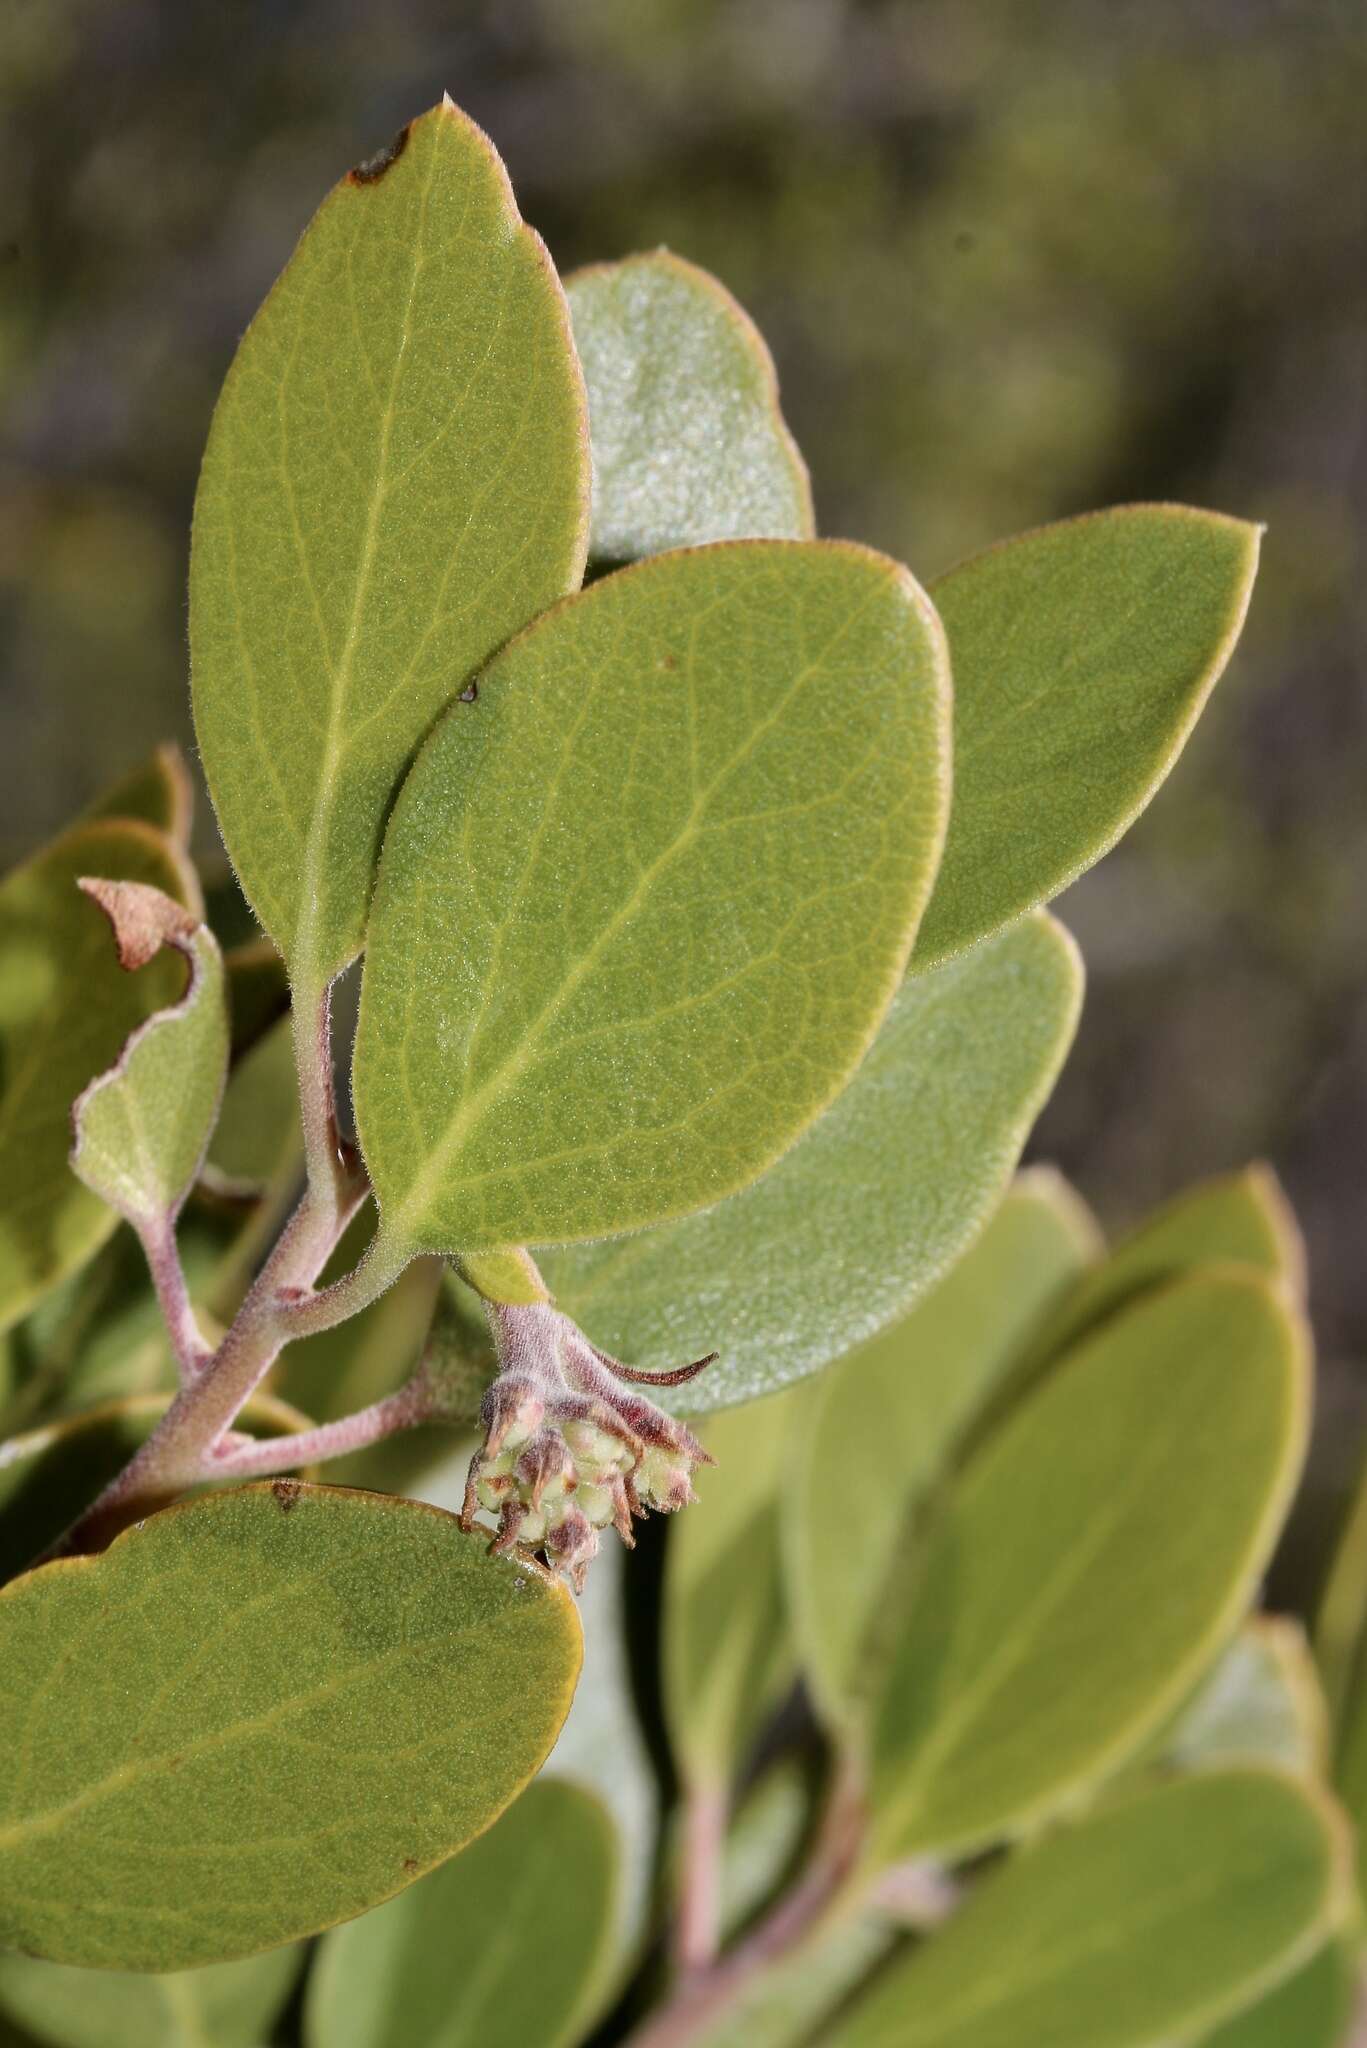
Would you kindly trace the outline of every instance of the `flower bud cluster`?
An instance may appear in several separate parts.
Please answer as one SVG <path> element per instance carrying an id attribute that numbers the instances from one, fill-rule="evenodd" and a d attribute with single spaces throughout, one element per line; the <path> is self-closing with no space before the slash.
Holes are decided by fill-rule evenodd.
<path id="1" fill-rule="evenodd" d="M 633 1518 L 654 1509 L 670 1513 L 692 1502 L 691 1470 L 708 1455 L 687 1428 L 624 1383 L 676 1384 L 700 1371 L 711 1359 L 669 1374 L 645 1375 L 623 1366 L 592 1346 L 572 1321 L 547 1303 L 516 1306 L 488 1305 L 500 1369 L 483 1402 L 484 1441 L 472 1461 L 461 1519 L 468 1530 L 479 1508 L 499 1519 L 492 1551 L 542 1555 L 553 1569 L 561 1569 L 580 1590 L 603 1529 L 612 1526 L 631 1547 Z"/>

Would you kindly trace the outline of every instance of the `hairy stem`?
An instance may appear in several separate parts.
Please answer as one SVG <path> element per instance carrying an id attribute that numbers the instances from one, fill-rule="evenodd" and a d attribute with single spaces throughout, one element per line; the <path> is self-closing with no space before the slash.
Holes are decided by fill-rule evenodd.
<path id="1" fill-rule="evenodd" d="M 293 991 L 292 1018 L 308 1187 L 318 1213 L 339 1213 L 353 1197 L 357 1174 L 355 1156 L 340 1135 L 335 1098 L 332 1051 L 331 984 L 318 989 L 300 986 Z"/>
<path id="2" fill-rule="evenodd" d="M 267 1440 L 234 1440 L 222 1442 L 213 1455 L 213 1476 L 240 1478 L 263 1477 L 347 1455 L 432 1418 L 434 1410 L 428 1386 L 418 1375 L 403 1388 L 355 1413 L 305 1432 Z"/>
<path id="3" fill-rule="evenodd" d="M 137 1515 L 140 1502 L 181 1491 L 204 1474 L 213 1448 L 270 1368 L 285 1343 L 302 1331 L 290 1324 L 290 1312 L 300 1306 L 298 1295 L 312 1286 L 359 1202 L 357 1195 L 347 1208 L 329 1200 L 320 1207 L 307 1192 L 266 1262 L 217 1352 L 190 1384 L 184 1385 L 152 1435 L 50 1554 L 60 1554 L 97 1549 Z"/>
<path id="4" fill-rule="evenodd" d="M 687 1978 L 713 1965 L 720 1945 L 720 1901 L 721 1871 L 729 1803 L 723 1788 L 705 1784 L 689 1788 L 684 1798 L 679 1899 L 673 1939 L 674 1958 L 682 1976 Z"/>
<path id="5" fill-rule="evenodd" d="M 822 1828 L 805 1873 L 750 1936 L 707 1969 L 684 1981 L 672 2000 L 631 2037 L 627 2048 L 691 2048 L 756 1980 L 799 1947 L 834 1912 L 849 1901 L 849 1881 L 857 1862 L 863 1827 L 862 1805 L 852 1775 L 842 1769 L 833 1785 Z"/>
<path id="6" fill-rule="evenodd" d="M 169 1338 L 182 1386 L 197 1379 L 214 1355 L 203 1335 L 191 1301 L 178 1247 L 174 1217 L 167 1216 L 138 1229 L 156 1295 Z"/>

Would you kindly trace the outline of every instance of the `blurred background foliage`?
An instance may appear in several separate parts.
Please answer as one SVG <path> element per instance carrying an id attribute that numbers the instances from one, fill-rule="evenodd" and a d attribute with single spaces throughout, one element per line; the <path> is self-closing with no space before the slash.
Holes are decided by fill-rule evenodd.
<path id="1" fill-rule="evenodd" d="M 1264 571 L 1245 642 L 1173 783 L 1121 849 L 1062 903 L 1089 960 L 1090 994 L 1078 1048 L 1032 1149 L 1059 1161 L 1113 1226 L 1200 1174 L 1264 1153 L 1284 1176 L 1309 1238 L 1314 1315 L 1326 1363 L 1310 1537 L 1350 1474 L 1367 1417 L 1367 708 L 1364 525 L 1367 485 L 1367 9 L 1355 0 L 390 0 L 382 9 L 329 0 L 200 5 L 171 0 L 5 0 L 0 28 L 0 859 L 13 860 L 166 734 L 188 741 L 183 585 L 193 483 L 212 404 L 237 337 L 327 185 L 445 88 L 491 132 L 561 269 L 664 242 L 715 270 L 751 309 L 776 351 L 788 417 L 811 464 L 822 531 L 858 536 L 904 557 L 923 578 L 1005 532 L 1103 503 L 1145 496 L 1185 498 L 1268 522 Z"/>

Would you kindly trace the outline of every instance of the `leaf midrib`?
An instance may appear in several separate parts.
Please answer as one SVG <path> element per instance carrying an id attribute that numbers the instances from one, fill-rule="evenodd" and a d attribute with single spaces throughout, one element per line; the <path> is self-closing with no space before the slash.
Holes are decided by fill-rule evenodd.
<path id="1" fill-rule="evenodd" d="M 329 705 L 325 744 L 302 861 L 299 895 L 301 910 L 293 949 L 296 989 L 311 992 L 321 985 L 321 970 L 316 954 L 323 895 L 323 869 L 333 793 L 345 751 L 339 723 L 349 694 L 356 649 L 376 561 L 382 512 L 389 490 L 388 472 L 399 382 L 412 333 L 413 312 L 423 264 L 428 209 L 437 163 L 437 150 L 429 151 L 427 174 L 422 191 L 408 294 L 387 397 L 382 411 L 374 485 L 371 492 L 350 620 L 341 652 L 329 678 Z M 297 329 L 295 349 L 280 384 L 279 421 L 281 455 L 280 474 L 301 568 L 314 610 L 323 658 L 327 660 L 328 640 L 300 526 L 294 489 L 287 462 L 284 398 L 301 328 Z"/>
<path id="2" fill-rule="evenodd" d="M 178 1745 L 173 1751 L 121 1765 L 58 1806 L 38 1810 L 0 1826 L 0 1851 L 19 1847 L 29 1840 L 55 1832 L 76 1815 L 142 1780 L 164 1772 L 174 1757 L 184 1763 L 201 1759 L 245 1739 L 267 1732 L 277 1723 L 341 1692 L 360 1678 L 372 1676 L 396 1662 L 413 1658 L 420 1651 L 439 1647 L 448 1651 L 460 1642 L 486 1634 L 488 1624 L 484 1620 L 426 1638 L 420 1647 L 405 1640 L 377 1656 L 348 1667 L 319 1685 L 278 1702 L 257 1715 L 244 1717 L 218 1730 Z M 515 1622 L 519 1610 L 509 1608 L 497 1618 L 504 1623 Z M 521 1611 L 522 1615 L 537 1618 L 529 1606 Z"/>
<path id="3" fill-rule="evenodd" d="M 891 580 L 879 574 L 872 587 L 801 669 L 765 718 L 754 725 L 739 748 L 702 788 L 696 791 L 688 813 L 672 839 L 642 871 L 628 898 L 622 903 L 563 978 L 559 988 L 532 1021 L 514 1049 L 462 1103 L 387 1225 L 390 1238 L 402 1242 L 412 1234 L 411 1219 L 419 1218 L 436 1198 L 450 1162 L 468 1133 L 479 1124 L 489 1103 L 515 1084 L 539 1056 L 548 1031 L 590 973 L 653 890 L 661 875 L 694 844 L 712 797 L 780 721 L 795 697 L 804 689 L 841 640 L 888 589 Z"/>

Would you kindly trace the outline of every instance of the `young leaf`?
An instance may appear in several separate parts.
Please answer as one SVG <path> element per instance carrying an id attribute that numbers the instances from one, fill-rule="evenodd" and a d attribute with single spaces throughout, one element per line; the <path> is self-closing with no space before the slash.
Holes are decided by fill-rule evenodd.
<path id="1" fill-rule="evenodd" d="M 1135 505 L 1052 525 L 990 549 L 936 581 L 932 593 L 945 621 L 955 676 L 955 805 L 939 879 L 920 934 L 914 965 L 930 967 L 1055 895 L 1105 853 L 1143 810 L 1174 763 L 1239 637 L 1256 570 L 1261 529 L 1222 516 L 1171 505 Z"/>
<path id="2" fill-rule="evenodd" d="M 140 1448 L 165 1413 L 173 1396 L 168 1392 L 153 1392 L 110 1401 L 49 1422 L 0 1443 L 0 1585 L 33 1563 L 61 1535 Z M 253 1437 L 275 1438 L 312 1427 L 309 1417 L 272 1395 L 257 1392 L 235 1420 L 234 1427 Z"/>
<path id="3" fill-rule="evenodd" d="M 1254 2005 L 1201 2040 L 1198 2048 L 1346 2048 L 1358 1973 L 1350 1944 L 1339 1940 L 1326 1946 L 1314 1959 Z"/>
<path id="4" fill-rule="evenodd" d="M 539 1767 L 567 1710 L 580 1659 L 579 1627 L 567 1594 L 536 1568 L 493 1559 L 447 1515 L 403 1500 L 276 1481 L 197 1499 L 133 1526 L 101 1556 L 57 1562 L 14 1582 L 0 1594 L 0 1693 L 12 1737 L 0 1761 L 0 1943 L 60 1962 L 161 1971 L 235 1959 L 318 1930 L 381 1902 L 484 1831 Z"/>
<path id="5" fill-rule="evenodd" d="M 789 1593 L 806 1678 L 825 1720 L 846 1723 L 870 1684 L 870 1632 L 884 1605 L 895 1561 L 911 1535 L 911 1514 L 939 1475 L 966 1427 L 1018 1346 L 1022 1331 L 1093 1256 L 1097 1228 L 1065 1182 L 1045 1169 L 1022 1174 L 976 1243 L 910 1315 L 826 1371 L 801 1410 L 782 1500 L 783 1541 Z"/>
<path id="6" fill-rule="evenodd" d="M 1284 1618 L 1257 1616 L 1244 1626 L 1189 1700 L 1157 1748 L 1164 1763 L 1187 1769 L 1242 1762 L 1263 1763 L 1315 1777 L 1326 1773 L 1329 1757 L 1328 1719 L 1318 1679 L 1300 1625 Z"/>
<path id="7" fill-rule="evenodd" d="M 581 270 L 565 280 L 574 336 L 587 387 L 593 459 L 593 506 L 590 553 L 595 560 L 620 563 L 675 548 L 730 538 L 759 537 L 809 539 L 815 532 L 807 469 L 781 415 L 774 364 L 762 337 L 741 306 L 714 276 L 664 249 Z"/>
<path id="8" fill-rule="evenodd" d="M 725 1802 L 753 1741 L 796 1672 L 779 1552 L 779 1507 L 797 1396 L 792 1393 L 715 1416 L 701 1435 L 716 1464 L 693 1474 L 702 1511 L 684 1516 L 671 1529 L 666 1564 L 662 1641 L 665 1716 L 679 1773 L 692 1790 Z"/>
<path id="9" fill-rule="evenodd" d="M 1078 1349 L 970 1463 L 926 1546 L 917 1598 L 892 1650 L 871 1733 L 874 1830 L 880 1860 L 960 1856 L 1038 1823 L 1133 1752 L 1178 1704 L 1248 1604 L 1293 1493 L 1307 1436 L 1309 1358 L 1305 1330 L 1277 1290 L 1252 1274 L 1224 1273 L 1186 1279 L 1143 1299 Z"/>
<path id="10" fill-rule="evenodd" d="M 352 171 L 326 200 L 240 346 L 215 413 L 196 502 L 190 585 L 190 627 L 196 732 L 224 838 L 250 901 L 303 988 L 321 987 L 359 951 L 384 818 L 409 757 L 436 715 L 507 637 L 579 582 L 585 556 L 589 479 L 585 402 L 563 296 L 542 242 L 519 218 L 504 168 L 488 139 L 447 100 L 404 130 L 389 151 Z"/>
<path id="11" fill-rule="evenodd" d="M 185 977 L 182 963 L 164 958 L 131 975 L 120 970 L 103 916 L 76 886 L 79 877 L 92 874 L 150 884 L 195 911 L 200 907 L 193 873 L 166 836 L 138 822 L 114 821 L 75 827 L 0 882 L 0 1289 L 0 1330 L 18 1321 L 40 1297 L 94 1254 L 117 1226 L 114 1212 L 73 1177 L 69 1165 L 71 1103 L 94 1075 L 109 1066 L 132 1031 L 151 1014 L 174 1000 Z"/>
<path id="12" fill-rule="evenodd" d="M 383 1907 L 325 1936 L 309 1986 L 305 2037 L 309 2048 L 470 2048 L 474 2044 L 524 2043 L 533 2048 L 571 2048 L 590 2016 L 610 1953 L 618 1856 L 613 1825 L 598 1799 L 572 1785 L 543 1780 L 534 1785 L 469 1850 Z"/>
<path id="13" fill-rule="evenodd" d="M 862 1057 L 895 990 L 934 873 L 948 800 L 947 676 L 936 618 L 904 569 L 852 544 L 743 542 L 660 556 L 606 578 L 527 629 L 484 673 L 477 703 L 457 704 L 429 740 L 405 786 L 387 834 L 367 951 L 353 1081 L 359 1131 L 391 1248 L 465 1252 L 621 1232 L 701 1207 L 756 1179 L 840 1090 Z"/>
<path id="14" fill-rule="evenodd" d="M 229 1030 L 222 957 L 211 931 L 190 911 L 147 884 L 81 878 L 80 886 L 110 920 L 120 967 L 130 974 L 146 966 L 164 947 L 179 952 L 188 965 L 188 981 L 177 1002 L 145 1019 L 130 1036 L 114 1065 L 89 1084 L 73 1106 L 72 1168 L 81 1181 L 145 1234 L 168 1226 L 177 1216 L 199 1172 L 218 1114 L 227 1073 Z"/>
<path id="15" fill-rule="evenodd" d="M 200 2048 L 260 2048 L 286 2001 L 304 1962 L 304 1949 L 292 1945 L 246 1961 L 160 1976 L 105 1971 L 94 1977 L 88 1970 L 13 1956 L 0 1956 L 0 2008 L 55 2048 Z"/>
<path id="16" fill-rule="evenodd" d="M 158 745 L 149 759 L 111 785 L 95 801 L 79 822 L 85 823 L 115 819 L 141 821 L 164 833 L 182 853 L 188 853 L 193 813 L 193 784 L 182 752 L 174 743 Z"/>
<path id="17" fill-rule="evenodd" d="M 1038 914 L 937 972 L 904 983 L 854 1081 L 796 1146 L 751 1189 L 700 1215 L 615 1242 L 537 1255 L 541 1270 L 561 1306 L 610 1351 L 652 1367 L 719 1349 L 721 1359 L 672 1398 L 675 1409 L 692 1413 L 752 1399 L 818 1371 L 898 1318 L 952 1265 L 1000 1199 L 1034 1119 L 1049 1095 L 1074 1034 L 1082 996 L 1082 968 L 1071 939 L 1052 918 Z"/>
<path id="18" fill-rule="evenodd" d="M 1273 1773 L 1248 1770 L 1200 1774 L 1106 1807 L 1077 1827 L 1054 1834 L 986 1879 L 955 1918 L 908 1959 L 884 1973 L 829 2036 L 829 2048 L 1150 2048 L 1217 2023 L 1293 1972 L 1343 1914 L 1346 1904 L 1345 1831 L 1336 1810 L 1302 1784 Z"/>

